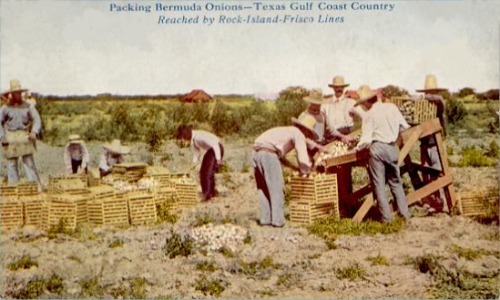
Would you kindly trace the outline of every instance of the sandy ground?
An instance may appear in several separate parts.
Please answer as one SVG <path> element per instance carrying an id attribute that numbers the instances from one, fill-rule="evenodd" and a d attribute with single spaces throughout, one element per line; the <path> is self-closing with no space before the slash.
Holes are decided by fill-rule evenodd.
<path id="1" fill-rule="evenodd" d="M 288 222 L 284 228 L 261 227 L 256 222 L 259 211 L 255 185 L 250 166 L 250 151 L 244 142 L 227 146 L 227 163 L 234 172 L 217 174 L 217 182 L 221 195 L 209 202 L 184 211 L 178 222 L 126 228 L 90 227 L 85 235 L 78 237 L 62 235 L 50 240 L 46 233 L 33 227 L 3 233 L 0 242 L 0 255 L 2 264 L 0 297 L 9 298 L 34 278 L 47 277 L 54 273 L 62 277 L 65 288 L 61 295 L 45 292 L 41 298 L 83 298 L 82 282 L 95 278 L 104 292 L 96 298 L 114 298 L 118 290 L 128 286 L 136 278 L 145 278 L 144 298 L 199 298 L 214 297 L 195 288 L 202 278 L 213 280 L 226 288 L 218 297 L 235 298 L 427 298 L 433 283 L 430 275 L 419 271 L 414 266 L 407 263 L 408 259 L 429 254 L 443 257 L 443 263 L 451 270 L 466 269 L 477 274 L 488 274 L 500 270 L 498 225 L 483 225 L 469 218 L 444 214 L 423 217 L 418 206 L 412 208 L 416 215 L 401 232 L 385 235 L 339 236 L 335 242 L 336 248 L 329 250 L 322 239 L 308 233 L 305 227 Z M 246 231 L 251 241 L 237 242 L 232 256 L 225 253 L 198 251 L 187 257 L 178 256 L 172 259 L 166 256 L 163 247 L 173 231 L 187 236 L 201 216 L 210 216 L 213 224 L 221 224 L 227 221 Z M 456 187 L 459 191 L 498 186 L 497 170 L 490 168 L 453 169 Z M 61 158 L 62 149 L 41 144 L 36 159 L 45 182 L 50 174 L 63 173 Z M 188 167 L 191 156 L 189 149 L 180 149 L 172 143 L 164 146 L 164 152 L 175 158 L 166 164 L 171 170 L 182 171 Z M 475 260 L 466 260 L 452 251 L 453 246 L 497 252 L 497 255 L 487 255 Z M 357 265 L 366 271 L 364 276 L 353 281 L 338 278 L 336 269 Z M 8 264 L 17 260 L 27 254 L 38 263 L 37 267 L 12 271 L 7 268 Z M 272 266 L 251 272 L 243 267 L 263 261 L 272 257 Z M 134 146 L 136 158 L 150 159 L 156 162 L 162 158 L 146 155 L 140 146 Z M 366 258 L 380 256 L 388 258 L 388 265 L 374 265 Z M 203 261 L 213 264 L 214 270 L 202 271 L 197 268 Z M 91 153 L 100 153 L 99 146 L 90 144 Z M 116 247 L 110 246 L 117 240 L 123 241 L 123 245 Z M 93 155 L 93 165 L 97 163 L 98 155 Z"/>

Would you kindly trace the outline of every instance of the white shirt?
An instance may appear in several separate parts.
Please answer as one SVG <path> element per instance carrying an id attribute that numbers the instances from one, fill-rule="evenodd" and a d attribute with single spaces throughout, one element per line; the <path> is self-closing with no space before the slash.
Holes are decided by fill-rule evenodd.
<path id="1" fill-rule="evenodd" d="M 88 166 L 89 160 L 89 153 L 86 147 L 83 143 L 69 143 L 65 146 L 64 153 L 64 160 L 67 170 L 71 173 L 72 171 L 71 160 L 81 160 L 82 162 L 81 168 L 84 169 Z"/>
<path id="2" fill-rule="evenodd" d="M 367 111 L 362 123 L 362 134 L 359 142 L 356 148 L 359 150 L 370 146 L 373 141 L 378 141 L 386 143 L 392 143 L 396 141 L 400 131 L 409 128 L 410 126 L 405 120 L 401 113 L 395 104 L 387 102 L 385 103 L 378 101 Z"/>
<path id="3" fill-rule="evenodd" d="M 275 127 L 266 131 L 255 140 L 254 147 L 261 147 L 272 150 L 277 150 L 279 157 L 284 157 L 290 151 L 295 148 L 300 169 L 304 174 L 308 171 L 312 164 L 307 152 L 306 138 L 302 132 L 297 127 L 291 126 L 284 126 L 282 127 Z"/>
<path id="4" fill-rule="evenodd" d="M 196 164 L 199 160 L 201 154 L 201 150 L 208 151 L 211 147 L 214 151 L 216 160 L 220 163 L 221 157 L 221 153 L 219 143 L 220 145 L 220 139 L 215 135 L 209 132 L 201 130 L 192 130 L 191 147 L 193 151 L 193 163 Z"/>
<path id="5" fill-rule="evenodd" d="M 326 117 L 326 121 L 327 125 L 333 133 L 338 129 L 344 127 L 350 127 L 354 126 L 354 122 L 352 117 L 350 116 L 349 112 L 353 109 L 356 102 L 354 99 L 348 98 L 344 94 L 338 98 L 334 95 L 330 96 L 328 103 L 321 105 L 321 111 L 325 113 Z"/>
<path id="6" fill-rule="evenodd" d="M 121 163 L 124 161 L 123 155 L 119 154 L 114 154 L 106 150 L 105 149 L 101 156 L 99 165 L 99 169 L 101 169 L 105 171 L 109 171 L 113 166 L 113 165 Z"/>

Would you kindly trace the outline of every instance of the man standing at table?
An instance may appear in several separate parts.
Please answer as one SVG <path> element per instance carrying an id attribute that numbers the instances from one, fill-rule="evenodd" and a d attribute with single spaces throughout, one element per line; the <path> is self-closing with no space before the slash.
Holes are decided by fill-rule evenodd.
<path id="1" fill-rule="evenodd" d="M 377 100 L 376 92 L 372 90 L 367 85 L 363 85 L 358 89 L 359 99 L 355 105 L 361 105 L 365 108 L 366 112 L 362 125 L 362 133 L 356 149 L 361 150 L 367 148 L 369 149 L 369 169 L 379 209 L 381 213 L 383 222 L 388 223 L 392 221 L 392 215 L 386 191 L 386 183 L 388 183 L 392 194 L 397 204 L 399 212 L 405 219 L 409 219 L 410 215 L 403 187 L 398 164 L 399 148 L 396 142 L 398 138 L 400 131 L 411 127 L 405 120 L 397 106 L 389 102 L 384 103 Z"/>

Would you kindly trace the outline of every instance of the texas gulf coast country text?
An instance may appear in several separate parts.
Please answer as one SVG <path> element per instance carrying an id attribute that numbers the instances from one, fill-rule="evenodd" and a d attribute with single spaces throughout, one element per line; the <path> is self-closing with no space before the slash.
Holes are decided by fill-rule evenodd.
<path id="1" fill-rule="evenodd" d="M 345 17 L 340 13 L 350 11 L 376 11 L 393 12 L 397 4 L 384 2 L 366 2 L 356 1 L 352 2 L 326 1 L 293 2 L 285 3 L 273 2 L 243 1 L 238 3 L 230 2 L 226 3 L 220 2 L 197 2 L 187 3 L 177 2 L 176 4 L 133 2 L 126 3 L 116 2 L 109 3 L 109 12 L 115 13 L 126 12 L 148 13 L 157 12 L 161 13 L 157 18 L 157 24 L 243 24 L 266 23 L 344 23 Z"/>

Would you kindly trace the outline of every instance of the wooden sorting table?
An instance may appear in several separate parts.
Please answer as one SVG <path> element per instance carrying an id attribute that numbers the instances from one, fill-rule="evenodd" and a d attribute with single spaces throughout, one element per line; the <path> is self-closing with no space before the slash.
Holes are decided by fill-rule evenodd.
<path id="1" fill-rule="evenodd" d="M 410 177 L 414 190 L 407 194 L 406 198 L 409 205 L 418 201 L 443 189 L 450 212 L 456 203 L 456 197 L 445 148 L 443 143 L 442 130 L 438 119 L 436 118 L 405 130 L 401 135 L 402 141 L 398 161 L 398 163 L 401 168 L 401 175 L 408 173 Z M 369 154 L 367 150 L 364 150 L 332 158 L 326 160 L 324 165 L 326 173 L 337 173 L 338 183 L 339 203 L 357 203 L 360 199 L 365 198 L 361 205 L 357 210 L 352 219 L 357 222 L 361 222 L 370 209 L 375 203 L 373 193 L 373 186 L 370 182 L 353 192 L 352 175 L 352 168 L 355 166 L 360 166 L 368 169 L 368 160 Z M 420 162 L 413 162 L 409 154 L 414 147 L 419 147 L 419 141 L 430 136 L 434 136 L 436 143 L 442 168 L 442 172 L 425 166 Z"/>

